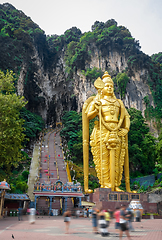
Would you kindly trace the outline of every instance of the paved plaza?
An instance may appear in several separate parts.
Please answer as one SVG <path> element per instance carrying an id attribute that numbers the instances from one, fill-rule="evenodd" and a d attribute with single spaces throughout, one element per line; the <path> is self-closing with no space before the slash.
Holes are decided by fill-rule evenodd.
<path id="1" fill-rule="evenodd" d="M 92 224 L 91 219 L 83 218 L 72 218 L 70 225 L 70 233 L 65 235 L 65 227 L 64 222 L 62 216 L 52 217 L 45 216 L 41 217 L 36 216 L 36 220 L 35 224 L 29 224 L 28 216 L 23 216 L 23 221 L 18 221 L 17 217 L 8 217 L 4 219 L 0 220 L 0 240 L 7 240 L 12 239 L 12 233 L 15 240 L 54 240 L 58 239 L 61 240 L 63 239 L 68 240 L 73 239 L 71 240 L 76 240 L 101 239 L 106 238 L 114 240 L 120 238 L 115 234 L 114 223 L 114 219 L 111 221 L 109 229 L 110 235 L 107 237 L 103 237 L 99 234 L 92 234 Z M 135 231 L 131 233 L 131 240 L 162 240 L 162 219 L 149 219 L 147 220 L 142 220 L 142 222 L 133 222 L 133 224 Z M 124 234 L 123 239 L 127 239 Z"/>

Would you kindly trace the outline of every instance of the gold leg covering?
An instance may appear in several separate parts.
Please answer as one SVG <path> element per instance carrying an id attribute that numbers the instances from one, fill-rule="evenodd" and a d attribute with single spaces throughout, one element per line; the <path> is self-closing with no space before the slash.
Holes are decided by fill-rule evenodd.
<path id="1" fill-rule="evenodd" d="M 98 179 L 99 179 L 99 183 L 101 184 L 101 177 L 103 181 L 102 189 L 103 188 L 110 188 L 114 191 L 116 190 L 119 185 L 120 187 L 122 177 L 124 160 L 125 154 L 125 138 L 120 136 L 120 140 L 118 144 L 115 149 L 108 149 L 105 142 L 106 136 L 108 131 L 103 127 L 102 130 L 102 177 L 101 174 L 101 162 L 100 149 L 100 145 L 99 130 L 97 126 L 95 126 L 91 136 L 91 143 L 90 141 L 91 146 L 91 150 L 92 152 Z"/>

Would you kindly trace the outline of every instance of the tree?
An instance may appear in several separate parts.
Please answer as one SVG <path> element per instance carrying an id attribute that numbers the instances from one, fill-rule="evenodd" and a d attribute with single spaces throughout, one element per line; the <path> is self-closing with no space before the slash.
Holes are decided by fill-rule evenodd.
<path id="1" fill-rule="evenodd" d="M 68 150 L 66 155 L 68 156 L 67 159 L 69 159 L 69 158 L 74 162 L 82 165 L 83 163 L 83 154 L 82 135 L 82 114 L 74 111 L 70 111 L 65 113 L 62 119 L 63 125 L 64 126 L 62 130 L 61 131 L 61 138 L 62 136 L 63 140 L 66 140 Z M 89 122 L 89 130 L 90 136 L 94 126 L 94 121 L 97 119 L 95 118 Z M 89 147 L 89 162 L 92 163 L 92 155 L 90 149 L 90 145 Z"/>
<path id="2" fill-rule="evenodd" d="M 36 139 L 36 138 L 41 130 L 44 128 L 44 122 L 41 116 L 38 116 L 38 115 L 31 112 L 25 108 L 23 107 L 20 111 L 20 117 L 25 120 L 23 125 L 24 129 L 24 134 L 25 134 L 27 139 L 31 140 Z M 26 144 L 26 138 L 25 140 L 25 146 Z"/>
<path id="3" fill-rule="evenodd" d="M 118 74 L 115 79 L 114 77 L 113 79 L 116 83 L 117 81 L 117 86 L 118 86 L 121 98 L 123 98 L 125 95 L 125 93 L 128 81 L 129 81 L 129 78 L 126 73 L 118 73 Z"/>
<path id="4" fill-rule="evenodd" d="M 73 158 L 73 161 L 82 162 L 82 154 L 80 157 L 80 154 L 82 150 L 82 144 L 79 143 L 82 143 L 81 133 L 82 123 L 82 119 L 81 114 L 74 111 L 69 111 L 71 112 L 66 112 L 62 119 L 64 127 L 61 131 L 61 137 L 66 140 L 69 152 L 68 151 L 68 155 L 72 158 Z"/>
<path id="5" fill-rule="evenodd" d="M 129 146 L 128 147 L 129 151 L 130 167 L 130 173 L 132 177 L 134 177 L 151 174 L 153 171 L 155 167 L 155 163 L 156 157 L 155 152 L 156 146 L 155 141 L 156 139 L 149 133 L 149 129 L 142 115 L 141 111 L 137 110 L 131 107 L 128 111 L 130 115 L 130 118 L 131 122 L 129 134 L 128 139 Z"/>
<path id="6" fill-rule="evenodd" d="M 156 146 L 156 149 L 157 161 L 159 169 L 160 170 L 162 170 L 162 128 L 159 136 L 158 141 L 158 142 Z"/>
<path id="7" fill-rule="evenodd" d="M 1 70 L 0 73 L 0 127 L 0 166 L 3 170 L 4 172 L 9 173 L 10 173 L 12 166 L 16 167 L 21 160 L 21 153 L 22 143 L 24 139 L 25 135 L 23 133 L 24 128 L 22 127 L 24 120 L 20 118 L 20 111 L 23 106 L 25 106 L 26 102 L 25 102 L 23 97 L 20 97 L 16 95 L 14 86 L 14 75 L 12 71 L 7 71 L 6 76 Z"/>
<path id="8" fill-rule="evenodd" d="M 76 43 L 79 39 L 82 33 L 81 34 L 81 30 L 76 27 L 73 27 L 69 29 L 64 32 L 64 35 L 65 41 L 67 44 L 73 41 L 76 41 Z"/>
<path id="9" fill-rule="evenodd" d="M 88 68 L 85 74 L 86 78 L 91 80 L 93 83 L 98 77 L 102 77 L 103 73 L 100 67 L 100 69 L 99 69 L 95 67 L 93 67 L 93 69 Z"/>
<path id="10" fill-rule="evenodd" d="M 153 54 L 151 57 L 154 61 L 159 63 L 162 64 L 162 52 L 157 53 L 159 54 Z"/>
<path id="11" fill-rule="evenodd" d="M 104 27 L 104 22 L 95 21 L 95 22 L 92 26 L 91 28 L 93 32 L 94 31 L 97 29 L 101 29 L 101 31 Z"/>

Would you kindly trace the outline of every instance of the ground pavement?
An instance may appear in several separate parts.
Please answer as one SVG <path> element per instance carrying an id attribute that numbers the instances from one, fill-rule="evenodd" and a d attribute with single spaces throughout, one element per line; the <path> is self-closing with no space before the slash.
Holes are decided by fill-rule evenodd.
<path id="1" fill-rule="evenodd" d="M 12 239 L 12 233 L 15 240 L 57 240 L 55 239 L 64 240 L 68 240 L 72 239 L 79 240 L 99 239 L 107 238 L 111 240 L 120 239 L 116 235 L 114 227 L 114 219 L 111 221 L 109 229 L 110 235 L 107 237 L 103 237 L 99 234 L 92 234 L 92 224 L 91 219 L 83 218 L 77 218 L 79 219 L 71 218 L 70 229 L 69 234 L 65 234 L 65 227 L 64 222 L 62 216 L 56 216 L 50 217 L 46 216 L 40 217 L 36 216 L 36 220 L 35 224 L 29 224 L 28 216 L 24 216 L 22 221 L 18 221 L 17 217 L 8 217 L 4 219 L 0 220 L 0 240 L 7 240 Z M 142 222 L 133 222 L 133 224 L 135 231 L 130 233 L 132 240 L 162 240 L 162 219 L 150 219 L 146 220 L 142 220 Z M 124 240 L 127 239 L 125 235 L 123 237 Z"/>

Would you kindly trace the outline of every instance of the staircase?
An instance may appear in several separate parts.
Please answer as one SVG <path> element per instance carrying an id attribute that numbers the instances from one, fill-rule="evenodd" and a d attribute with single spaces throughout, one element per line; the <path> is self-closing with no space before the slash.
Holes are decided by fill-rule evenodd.
<path id="1" fill-rule="evenodd" d="M 52 130 L 43 135 L 41 150 L 40 165 L 39 179 L 39 183 L 43 183 L 48 182 L 54 183 L 58 180 L 62 181 L 65 184 L 68 180 L 64 158 L 62 149 L 62 145 L 60 135 L 60 130 L 58 129 L 56 130 Z M 49 212 L 49 199 L 46 197 L 40 197 L 37 202 L 37 209 L 41 215 L 48 214 Z M 54 198 L 52 204 L 52 209 L 58 209 L 58 211 L 62 208 L 61 201 L 59 197 Z M 67 204 L 67 208 L 71 208 L 73 207 L 72 200 L 68 198 Z"/>

